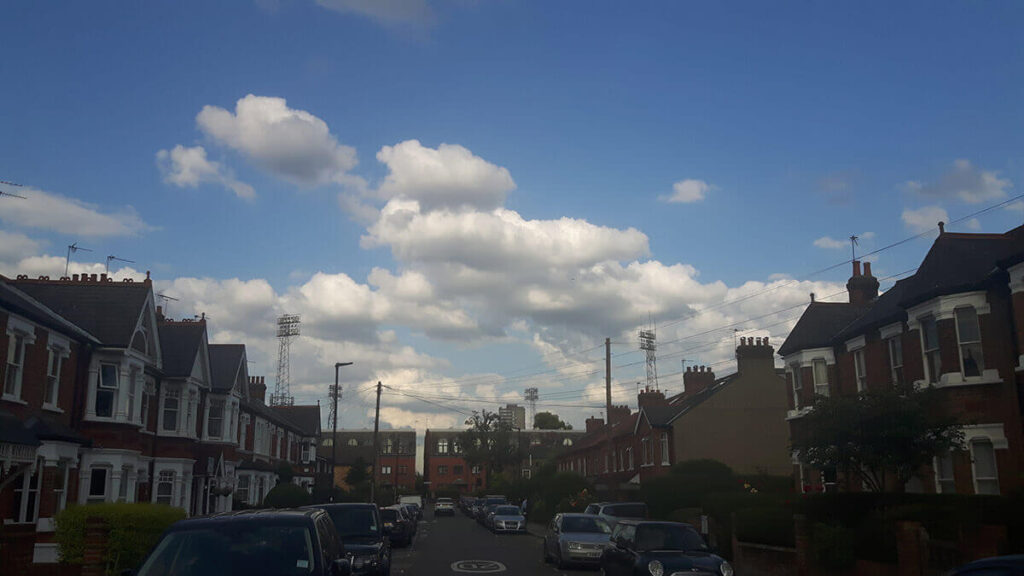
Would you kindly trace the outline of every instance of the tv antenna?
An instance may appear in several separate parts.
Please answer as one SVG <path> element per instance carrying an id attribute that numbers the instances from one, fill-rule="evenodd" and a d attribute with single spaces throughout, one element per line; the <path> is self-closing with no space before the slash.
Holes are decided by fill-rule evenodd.
<path id="1" fill-rule="evenodd" d="M 70 259 L 72 254 L 78 251 L 83 251 L 92 252 L 93 250 L 86 248 L 78 246 L 76 242 L 68 246 L 68 250 L 66 259 L 66 263 L 64 276 L 67 277 L 68 275 Z"/>
<path id="2" fill-rule="evenodd" d="M 128 263 L 135 263 L 135 261 L 130 260 L 117 257 L 113 255 L 108 255 L 106 258 L 106 273 L 110 274 L 109 273 L 109 268 L 111 261 L 118 261 Z"/>
<path id="3" fill-rule="evenodd" d="M 852 255 L 851 261 L 855 261 L 856 259 L 855 249 L 858 244 L 859 237 L 855 235 L 851 235 L 849 238 L 851 242 L 851 257 Z"/>
<path id="4" fill-rule="evenodd" d="M 163 294 L 157 294 L 155 295 L 163 300 L 163 309 L 165 317 L 169 316 L 168 312 L 169 310 L 169 301 L 173 301 L 177 302 L 180 299 Z"/>
<path id="5" fill-rule="evenodd" d="M 6 192 L 0 189 L 0 197 L 7 196 L 14 198 L 27 199 L 26 197 L 8 192 Z M 21 187 L 23 185 L 12 182 L 0 180 L 0 184 L 17 187 Z"/>

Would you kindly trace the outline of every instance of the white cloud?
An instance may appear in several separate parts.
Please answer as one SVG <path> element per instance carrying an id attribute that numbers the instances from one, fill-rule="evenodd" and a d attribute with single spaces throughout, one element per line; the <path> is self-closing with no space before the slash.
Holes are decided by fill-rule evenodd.
<path id="1" fill-rule="evenodd" d="M 164 175 L 164 181 L 179 187 L 187 187 L 196 188 L 202 183 L 214 183 L 222 185 L 236 194 L 239 198 L 250 199 L 255 197 L 254 189 L 250 185 L 236 179 L 230 171 L 219 163 L 208 159 L 205 149 L 201 146 L 187 148 L 181 145 L 177 145 L 171 150 L 159 150 L 156 156 L 158 163 Z"/>
<path id="2" fill-rule="evenodd" d="M 926 198 L 935 200 L 956 199 L 969 204 L 976 204 L 1006 198 L 1008 190 L 1014 186 L 1009 179 L 999 177 L 998 172 L 979 169 L 966 159 L 956 159 L 948 172 L 942 175 L 938 181 L 933 183 L 924 183 L 917 181 L 910 181 L 905 184 L 905 189 Z"/>
<path id="3" fill-rule="evenodd" d="M 48 230 L 71 236 L 93 236 L 97 237 L 132 236 L 151 229 L 131 206 L 126 206 L 115 211 L 106 212 L 96 205 L 53 193 L 33 188 L 26 188 L 19 191 L 19 195 L 26 196 L 25 200 L 16 199 L 6 200 L 0 213 L 0 220 L 12 226 L 36 228 Z"/>
<path id="4" fill-rule="evenodd" d="M 0 262 L 11 262 L 32 256 L 38 253 L 40 247 L 39 242 L 23 234 L 15 232 L 11 232 L 0 229 Z"/>
<path id="5" fill-rule="evenodd" d="M 362 180 L 347 173 L 357 165 L 356 151 L 352 147 L 340 144 L 323 120 L 306 111 L 289 108 L 285 99 L 249 94 L 236 102 L 235 112 L 214 106 L 205 106 L 196 117 L 197 126 L 212 139 L 237 151 L 267 171 L 290 182 L 306 186 L 315 186 L 329 183 L 356 184 Z"/>
<path id="6" fill-rule="evenodd" d="M 666 196 L 661 196 L 660 199 L 665 202 L 672 203 L 693 203 L 705 200 L 707 192 L 713 187 L 704 181 L 695 179 L 686 179 L 673 183 L 673 194 Z"/>
<path id="7" fill-rule="evenodd" d="M 920 233 L 937 228 L 938 222 L 949 222 L 948 212 L 940 206 L 926 206 L 918 209 L 905 209 L 902 214 L 902 219 L 905 225 L 911 232 Z"/>
<path id="8" fill-rule="evenodd" d="M 981 224 L 978 218 L 971 218 L 963 224 L 968 230 L 976 231 L 981 229 Z"/>
<path id="9" fill-rule="evenodd" d="M 843 239 L 836 239 L 829 236 L 824 236 L 814 240 L 813 245 L 819 248 L 828 249 L 846 249 L 850 247 L 850 242 L 849 238 Z M 872 240 L 875 236 L 875 233 L 868 231 L 857 235 L 858 241 Z"/>
<path id="10" fill-rule="evenodd" d="M 377 153 L 377 159 L 389 167 L 389 173 L 378 189 L 378 194 L 384 199 L 401 198 L 416 200 L 425 211 L 441 208 L 469 207 L 486 210 L 502 206 L 507 193 L 515 189 L 516 185 L 507 169 L 492 164 L 473 154 L 467 149 L 458 145 L 442 144 L 435 149 L 422 146 L 418 140 L 408 140 L 392 146 L 385 146 Z"/>
<path id="11" fill-rule="evenodd" d="M 410 23 L 427 24 L 433 21 L 434 16 L 426 0 L 316 0 L 320 6 L 342 13 L 354 14 L 366 17 L 383 24 L 391 24 Z"/>
<path id="12" fill-rule="evenodd" d="M 1004 208 L 1009 211 L 1024 212 L 1024 201 L 1018 200 L 1019 201 L 1012 202 L 1006 205 Z"/>

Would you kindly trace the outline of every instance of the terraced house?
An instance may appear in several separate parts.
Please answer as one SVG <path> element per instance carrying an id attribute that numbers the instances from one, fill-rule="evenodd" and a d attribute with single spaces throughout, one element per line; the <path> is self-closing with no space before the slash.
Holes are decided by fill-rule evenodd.
<path id="1" fill-rule="evenodd" d="M 905 384 L 939 389 L 944 397 L 943 408 L 962 422 L 965 439 L 963 448 L 938 457 L 905 486 L 886 488 L 935 493 L 1004 494 L 1022 487 L 1022 428 L 1020 387 L 1024 378 L 1024 226 L 999 234 L 970 234 L 941 232 L 915 273 L 879 296 L 879 284 L 868 263 L 853 262 L 853 273 L 847 285 L 848 303 L 811 302 L 780 350 L 790 394 L 787 420 L 794 438 L 801 434 L 803 417 L 811 410 L 816 395 L 850 395 Z M 793 472 L 797 486 L 806 492 L 830 489 L 859 490 L 861 486 L 837 477 L 834 471 L 809 470 L 793 453 Z"/>
<path id="2" fill-rule="evenodd" d="M 56 561 L 53 516 L 67 506 L 103 502 L 153 502 L 183 508 L 190 515 L 230 510 L 240 505 L 258 505 L 276 482 L 281 465 L 290 467 L 296 483 L 311 489 L 318 462 L 319 407 L 270 408 L 264 404 L 264 379 L 248 376 L 244 344 L 209 344 L 206 318 L 178 321 L 167 319 L 155 303 L 151 280 L 114 282 L 103 274 L 68 278 L 0 278 L 0 447 L 0 564 L 18 574 L 30 574 Z"/>

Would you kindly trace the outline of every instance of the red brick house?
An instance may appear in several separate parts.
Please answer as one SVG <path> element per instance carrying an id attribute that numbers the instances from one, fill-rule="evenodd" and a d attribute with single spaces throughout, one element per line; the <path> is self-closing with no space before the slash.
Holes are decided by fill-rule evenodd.
<path id="1" fill-rule="evenodd" d="M 811 408 L 815 395 L 848 395 L 905 384 L 939 389 L 944 397 L 944 409 L 961 420 L 965 437 L 963 448 L 937 458 L 905 486 L 886 486 L 890 489 L 941 493 L 1002 494 L 1022 487 L 1022 432 L 1020 387 L 1024 368 L 1021 337 L 1024 333 L 1024 226 L 1002 234 L 966 234 L 941 232 L 915 273 L 880 295 L 869 263 L 854 262 L 847 303 L 812 302 L 779 351 L 785 364 L 790 395 L 788 420 L 794 439 L 801 433 L 801 419 Z M 857 490 L 861 488 L 829 471 L 810 470 L 799 462 L 799 454 L 793 454 L 793 473 L 799 489 L 818 491 L 834 484 L 840 489 Z"/>
<path id="2" fill-rule="evenodd" d="M 320 442 L 323 456 L 329 460 L 337 457 L 337 469 L 335 475 L 335 484 L 346 487 L 344 479 L 352 465 L 360 460 L 375 471 L 377 486 L 390 490 L 397 485 L 400 491 L 412 492 L 415 488 L 416 476 L 416 432 L 412 430 L 399 430 L 387 429 L 378 431 L 378 450 L 375 458 L 373 448 L 373 431 L 368 429 L 345 429 L 336 431 L 336 450 L 332 445 L 332 433 L 325 434 Z"/>
<path id="3" fill-rule="evenodd" d="M 57 551 L 52 539 L 54 514 L 67 506 L 97 502 L 154 502 L 184 508 L 189 515 L 229 510 L 239 501 L 255 506 L 277 481 L 277 469 L 284 464 L 293 470 L 296 483 L 311 487 L 319 430 L 319 407 L 313 406 L 274 411 L 249 391 L 255 381 L 248 376 L 243 345 L 209 345 L 205 319 L 176 322 L 163 317 L 155 303 L 151 282 L 113 282 L 103 274 L 57 279 L 0 278 L 0 440 L 0 564 L 16 573 L 33 573 L 33 566 L 56 563 Z"/>

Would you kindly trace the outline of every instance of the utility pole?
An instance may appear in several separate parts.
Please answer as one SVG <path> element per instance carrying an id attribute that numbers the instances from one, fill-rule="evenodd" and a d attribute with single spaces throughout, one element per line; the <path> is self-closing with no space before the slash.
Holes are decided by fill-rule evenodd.
<path id="1" fill-rule="evenodd" d="M 606 350 L 606 423 L 610 425 L 610 417 L 612 406 L 611 379 L 611 349 L 610 338 L 606 338 L 605 344 Z"/>
<path id="2" fill-rule="evenodd" d="M 374 459 L 372 476 L 371 481 L 371 490 L 370 499 L 371 503 L 375 503 L 375 490 L 377 474 L 377 462 L 379 458 L 378 442 L 379 422 L 380 401 L 382 389 L 382 383 L 378 381 L 376 392 L 376 407 L 374 423 L 373 444 Z"/>

